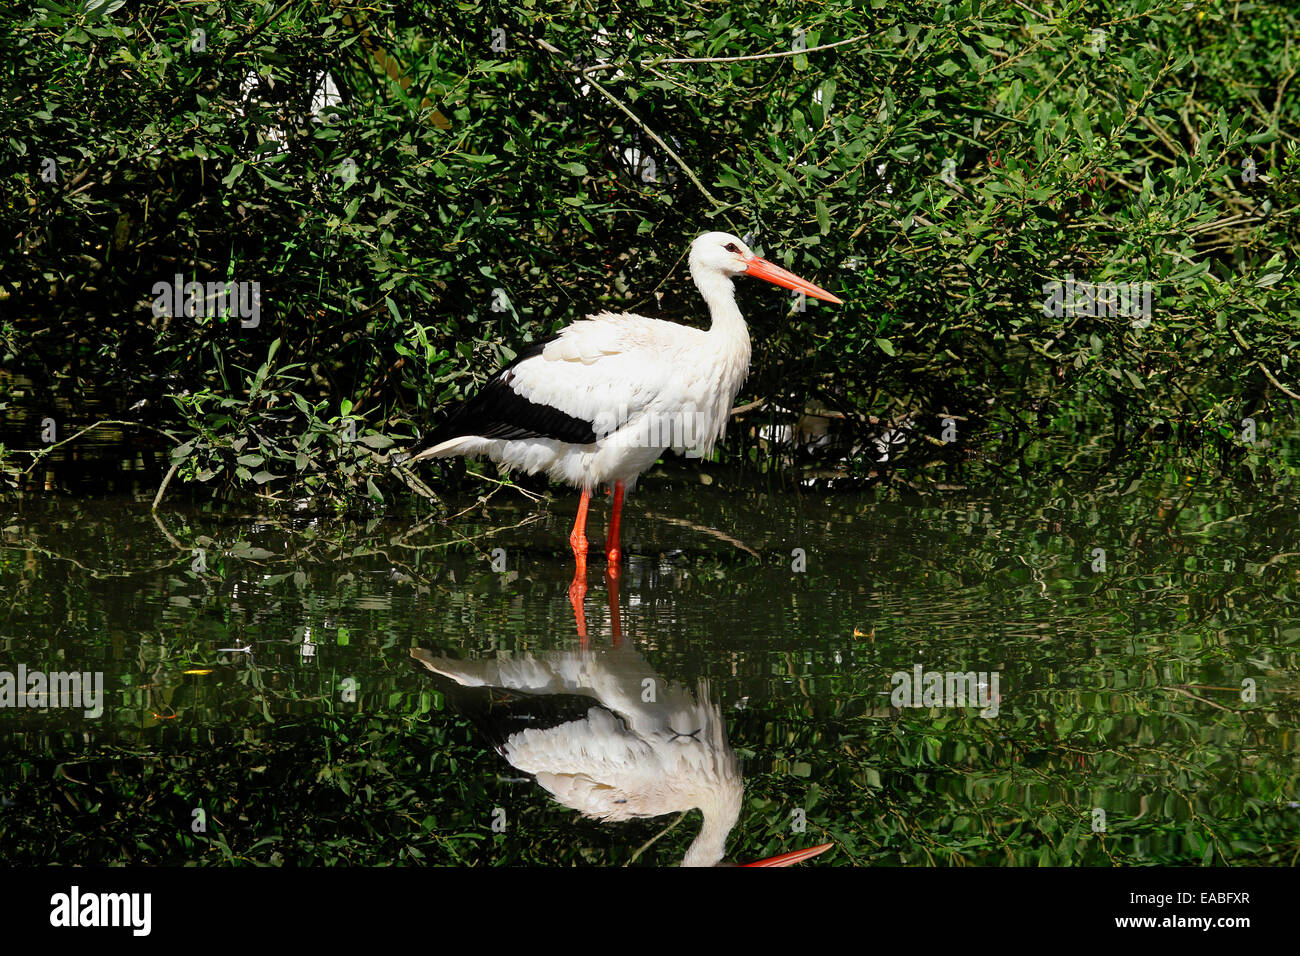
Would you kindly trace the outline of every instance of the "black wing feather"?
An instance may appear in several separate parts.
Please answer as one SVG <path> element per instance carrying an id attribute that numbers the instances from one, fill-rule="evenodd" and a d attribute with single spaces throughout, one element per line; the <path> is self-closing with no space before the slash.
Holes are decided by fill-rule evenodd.
<path id="1" fill-rule="evenodd" d="M 443 675 L 424 671 L 455 711 L 467 717 L 497 752 L 503 755 L 511 736 L 526 729 L 547 730 L 566 724 L 588 719 L 592 708 L 601 706 L 595 698 L 578 694 L 539 694 L 488 686 L 466 687 Z M 617 720 L 624 720 L 615 712 Z"/>
<path id="2" fill-rule="evenodd" d="M 541 354 L 548 341 L 533 344 L 475 394 L 454 407 L 449 417 L 407 453 L 414 454 L 454 438 L 473 436 L 496 439 L 548 438 L 575 444 L 592 444 L 597 438 L 592 423 L 564 412 L 551 406 L 530 401 L 512 388 L 513 369 L 521 362 Z"/>

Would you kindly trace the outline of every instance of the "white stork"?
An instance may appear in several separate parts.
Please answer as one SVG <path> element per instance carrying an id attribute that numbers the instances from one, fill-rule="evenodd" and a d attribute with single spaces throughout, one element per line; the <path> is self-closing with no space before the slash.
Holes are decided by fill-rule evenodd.
<path id="1" fill-rule="evenodd" d="M 421 648 L 409 653 L 427 669 L 463 687 L 503 688 L 531 697 L 563 696 L 591 699 L 583 716 L 569 708 L 571 718 L 545 725 L 504 729 L 506 709 L 494 702 L 498 725 L 486 728 L 499 752 L 516 768 L 532 775 L 559 803 L 601 821 L 623 821 L 700 808 L 703 826 L 683 857 L 682 866 L 712 866 L 722 862 L 727 838 L 742 809 L 743 783 L 718 705 L 710 700 L 707 682 L 701 680 L 696 698 L 680 685 L 666 683 L 634 649 L 616 644 L 610 649 L 553 652 L 476 661 L 442 659 Z M 814 857 L 833 845 L 829 843 L 759 861 L 748 866 L 787 866 Z M 542 701 L 528 709 L 531 722 L 541 722 Z"/>
<path id="2" fill-rule="evenodd" d="M 502 465 L 532 474 L 541 471 L 581 489 L 582 494 L 570 540 L 580 573 L 584 573 L 588 545 L 585 529 L 590 494 L 595 487 L 612 483 L 614 496 L 605 553 L 615 574 L 620 560 L 619 529 L 623 496 L 669 447 L 694 457 L 708 454 L 724 433 L 735 397 L 747 373 L 751 354 L 748 329 L 735 300 L 734 278 L 745 274 L 835 304 L 842 299 L 753 253 L 743 240 L 725 232 L 709 232 L 692 241 L 689 258 L 690 274 L 709 308 L 712 322 L 708 331 L 633 314 L 602 312 L 567 326 L 557 336 L 522 353 L 411 451 L 410 461 L 433 457 L 486 455 Z"/>

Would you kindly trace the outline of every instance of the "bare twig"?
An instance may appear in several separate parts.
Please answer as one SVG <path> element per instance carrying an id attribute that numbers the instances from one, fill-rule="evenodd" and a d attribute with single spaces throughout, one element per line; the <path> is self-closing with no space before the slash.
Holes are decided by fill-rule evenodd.
<path id="1" fill-rule="evenodd" d="M 820 45 L 800 50 L 792 50 L 775 53 L 759 54 L 725 57 L 677 58 L 642 60 L 642 65 L 657 66 L 669 64 L 716 63 L 725 63 L 774 59 L 807 54 L 863 41 L 869 38 L 866 34 L 848 39 Z"/>
<path id="2" fill-rule="evenodd" d="M 712 195 L 703 184 L 695 173 L 667 143 L 623 103 L 592 77 L 589 70 L 585 71 L 565 60 L 565 68 L 581 77 L 639 126 L 683 171 L 702 194 L 715 206 L 723 206 L 727 205 Z M 556 55 L 564 56 L 556 47 L 539 38 L 536 43 L 545 51 Z"/>
<path id="3" fill-rule="evenodd" d="M 655 67 L 672 64 L 703 64 L 728 63 L 777 59 L 809 54 L 862 41 L 870 38 L 866 34 L 856 37 L 798 50 L 792 50 L 770 53 L 720 57 L 674 58 L 647 58 L 636 61 L 638 65 L 654 71 Z M 584 74 L 629 66 L 628 61 L 599 63 L 581 70 Z"/>
<path id="4" fill-rule="evenodd" d="M 1191 699 L 1222 711 L 1233 712 L 1232 708 L 1226 707 L 1213 701 L 1192 693 L 1184 687 L 1180 686 L 1166 686 L 1159 689 L 1175 692 Z"/>
<path id="5" fill-rule="evenodd" d="M 161 429 L 135 422 L 118 420 L 100 420 L 78 431 L 69 437 L 40 449 L 14 449 L 15 453 L 29 454 L 33 456 L 33 461 L 21 474 L 27 475 L 53 450 L 74 441 L 86 433 L 102 426 L 122 426 L 147 429 L 172 438 L 170 433 Z"/>
<path id="6" fill-rule="evenodd" d="M 1256 359 L 1254 363 L 1271 383 L 1286 395 L 1295 400 L 1300 401 L 1300 395 L 1292 391 L 1280 383 L 1266 366 L 1260 361 Z M 1244 351 L 1250 353 L 1254 351 L 1244 339 L 1236 328 L 1231 328 L 1232 335 Z"/>
<path id="7" fill-rule="evenodd" d="M 481 496 L 472 504 L 446 519 L 449 522 L 454 521 L 474 509 L 484 505 L 501 489 L 495 488 L 486 495 Z"/>
<path id="8" fill-rule="evenodd" d="M 743 416 L 749 412 L 763 407 L 767 401 L 766 397 L 763 397 L 747 404 L 733 408 L 730 413 L 733 416 Z"/>
<path id="9" fill-rule="evenodd" d="M 426 484 L 407 469 L 397 464 L 391 464 L 391 471 L 413 491 L 422 497 L 431 500 L 438 500 L 437 496 Z"/>
<path id="10" fill-rule="evenodd" d="M 151 506 L 151 510 L 156 512 L 161 501 L 169 484 L 179 467 L 180 462 L 173 462 L 163 479 L 154 498 Z"/>
<path id="11" fill-rule="evenodd" d="M 761 558 L 760 553 L 743 542 L 717 529 L 679 518 L 662 515 L 645 510 L 644 516 L 669 524 L 697 531 L 722 541 L 757 558 Z"/>
<path id="12" fill-rule="evenodd" d="M 691 811 L 684 811 L 666 827 L 636 850 L 626 865 L 631 866 L 642 854 L 646 850 L 662 837 L 676 827 L 685 817 Z"/>
<path id="13" fill-rule="evenodd" d="M 519 493 L 534 502 L 541 502 L 542 496 L 533 493 L 512 482 L 494 478 L 482 474 L 466 471 L 468 476 L 519 492 Z"/>
<path id="14" fill-rule="evenodd" d="M 1289 397 L 1300 402 L 1300 394 L 1295 393 L 1279 382 L 1267 367 L 1262 364 L 1262 362 L 1256 361 L 1255 364 L 1272 384 Z"/>

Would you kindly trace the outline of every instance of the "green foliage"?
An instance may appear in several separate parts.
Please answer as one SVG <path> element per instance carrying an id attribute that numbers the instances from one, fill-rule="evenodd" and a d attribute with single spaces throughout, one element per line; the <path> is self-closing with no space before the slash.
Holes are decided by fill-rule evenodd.
<path id="1" fill-rule="evenodd" d="M 757 346 L 748 393 L 787 425 L 804 409 L 834 411 L 860 446 L 873 416 L 937 436 L 942 415 L 959 415 L 964 429 L 942 456 L 985 481 L 984 461 L 1012 455 L 998 479 L 1040 478 L 1022 439 L 1175 429 L 1180 439 L 1203 441 L 1225 420 L 1290 418 L 1297 379 L 1297 119 L 1288 40 L 1299 32 L 1291 5 L 1125 1 L 1100 10 L 984 2 L 802 6 L 644 4 L 615 11 L 584 3 L 353 6 L 304 1 L 282 5 L 34 5 L 0 32 L 7 94 L 0 102 L 5 203 L 0 351 L 31 389 L 34 409 L 65 401 L 84 425 L 90 397 L 104 395 L 189 451 L 180 479 L 280 496 L 378 497 L 397 482 L 384 461 L 325 435 L 344 400 L 372 433 L 404 441 L 521 347 L 596 307 L 639 309 L 684 319 L 699 312 L 680 258 L 690 237 L 709 227 L 754 234 L 759 249 L 842 294 L 848 305 L 797 312 L 774 290 L 743 291 Z M 152 287 L 180 275 L 183 282 L 261 282 L 262 312 L 255 327 L 231 315 L 154 315 Z M 1150 282 L 1151 320 L 1043 308 L 1049 282 Z M 232 371 L 259 367 L 278 342 L 281 373 L 262 379 Z M 312 111 L 327 68 L 343 100 Z M 875 456 L 858 454 L 851 468 L 870 475 Z"/>
<path id="2" fill-rule="evenodd" d="M 318 497 L 337 502 L 346 501 L 350 485 L 360 473 L 364 477 L 369 498 L 380 503 L 384 497 L 367 474 L 374 453 L 392 446 L 392 439 L 371 429 L 358 433 L 351 400 L 343 399 L 337 415 L 330 417 L 323 401 L 311 406 L 296 390 L 304 379 L 290 374 L 303 366 L 274 366 L 275 354 L 281 342 L 277 338 L 268 351 L 267 358 L 257 372 L 247 377 L 246 400 L 225 397 L 212 391 L 173 396 L 184 419 L 183 431 L 194 436 L 173 451 L 171 460 L 183 478 L 200 482 L 223 478 L 228 482 L 252 482 L 261 487 L 290 474 L 293 495 Z M 278 399 L 290 401 L 290 408 L 276 409 Z"/>

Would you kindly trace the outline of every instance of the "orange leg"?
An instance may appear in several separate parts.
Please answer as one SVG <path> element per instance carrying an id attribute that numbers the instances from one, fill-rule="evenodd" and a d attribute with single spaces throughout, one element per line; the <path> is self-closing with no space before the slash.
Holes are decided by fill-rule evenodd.
<path id="1" fill-rule="evenodd" d="M 615 482 L 613 490 L 613 502 L 606 547 L 607 559 L 612 568 L 616 569 L 621 561 L 620 536 L 621 512 L 624 495 L 624 484 L 620 482 Z M 613 573 L 617 576 L 617 569 Z"/>
<path id="2" fill-rule="evenodd" d="M 606 572 L 608 596 L 612 633 L 612 646 L 616 647 L 620 646 L 622 640 L 620 610 L 619 605 L 619 581 L 618 566 L 615 564 L 608 567 Z"/>
<path id="3" fill-rule="evenodd" d="M 578 635 L 585 647 L 587 636 L 585 613 L 583 603 L 587 589 L 586 580 L 586 564 L 588 545 L 585 531 L 590 495 L 589 491 L 584 489 L 579 504 L 574 526 L 570 536 L 570 542 L 573 549 L 575 561 L 575 574 L 569 590 L 570 601 L 574 611 Z"/>
<path id="4" fill-rule="evenodd" d="M 574 612 L 576 630 L 583 648 L 587 647 L 587 629 L 585 617 L 584 599 L 587 589 L 585 577 L 585 564 L 579 564 L 575 569 L 575 574 L 569 590 L 569 598 Z"/>
<path id="5" fill-rule="evenodd" d="M 584 488 L 581 496 L 573 529 L 570 536 L 570 541 L 575 557 L 575 562 L 584 568 L 588 551 L 588 541 L 585 534 L 585 529 L 591 492 Z"/>

